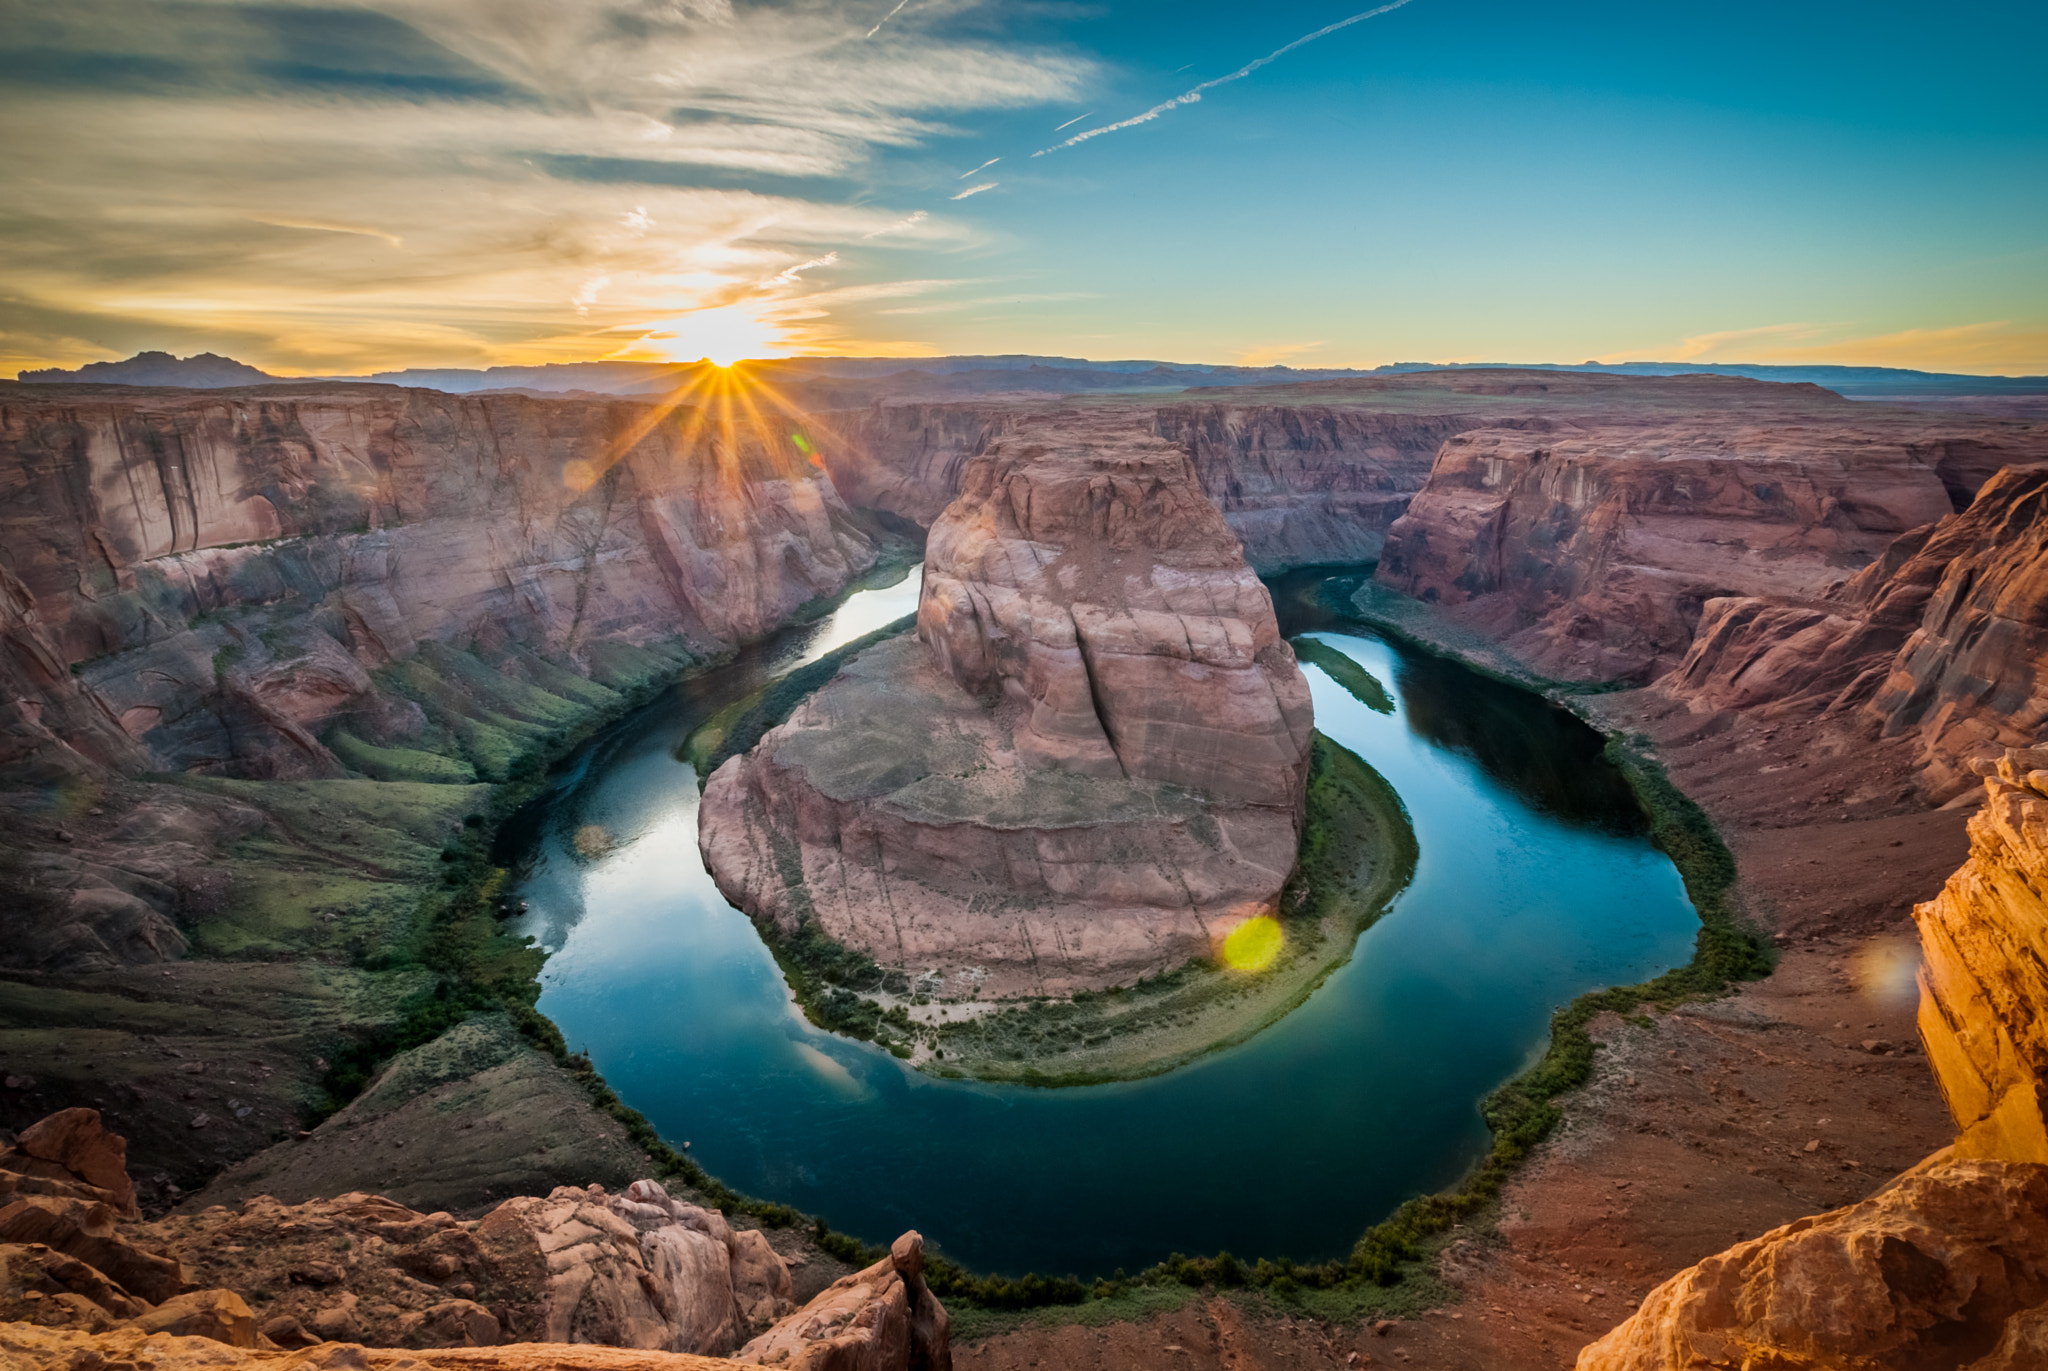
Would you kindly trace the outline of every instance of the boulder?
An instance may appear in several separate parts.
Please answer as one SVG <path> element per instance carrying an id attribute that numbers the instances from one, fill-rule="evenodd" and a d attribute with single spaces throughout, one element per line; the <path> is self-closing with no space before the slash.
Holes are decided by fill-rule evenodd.
<path id="1" fill-rule="evenodd" d="M 1657 1287 L 1631 1318 L 1580 1353 L 1576 1371 L 1676 1371 L 1716 1366 L 1854 1371 L 1924 1368 L 1987 1371 L 2036 1366 L 2048 1304 L 2048 1166 L 1957 1158 L 1944 1151 L 1859 1204 L 1798 1221 L 1708 1259 Z"/>
<path id="2" fill-rule="evenodd" d="M 923 1239 L 915 1231 L 899 1236 L 886 1259 L 834 1283 L 798 1311 L 746 1345 L 733 1359 L 744 1364 L 787 1368 L 791 1371 L 951 1371 L 949 1316 L 923 1280 Z"/>
<path id="3" fill-rule="evenodd" d="M 53 1114 L 29 1126 L 19 1136 L 12 1152 L 0 1154 L 0 1170 L 17 1170 L 14 1154 L 60 1167 L 72 1177 L 93 1188 L 109 1204 L 126 1217 L 139 1217 L 134 1186 L 126 1168 L 127 1141 L 103 1128 L 98 1110 L 72 1107 Z"/>
<path id="4" fill-rule="evenodd" d="M 252 1312 L 239 1294 L 228 1290 L 201 1290 L 175 1296 L 129 1322 L 129 1326 L 145 1334 L 165 1334 L 175 1337 L 202 1337 L 236 1347 L 251 1348 L 258 1346 L 258 1329 Z"/>

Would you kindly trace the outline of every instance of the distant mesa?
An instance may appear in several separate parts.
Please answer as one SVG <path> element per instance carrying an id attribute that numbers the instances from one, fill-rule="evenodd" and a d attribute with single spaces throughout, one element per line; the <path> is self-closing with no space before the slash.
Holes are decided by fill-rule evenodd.
<path id="1" fill-rule="evenodd" d="M 211 353 L 203 353 L 181 359 L 167 352 L 146 350 L 124 361 L 90 363 L 73 370 L 54 368 L 20 371 L 18 379 L 25 383 L 54 384 L 104 384 L 209 389 L 265 384 L 283 379 L 230 358 Z"/>

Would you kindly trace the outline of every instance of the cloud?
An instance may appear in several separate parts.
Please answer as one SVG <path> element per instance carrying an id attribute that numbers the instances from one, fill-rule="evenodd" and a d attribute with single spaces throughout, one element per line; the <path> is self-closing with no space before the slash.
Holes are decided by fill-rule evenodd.
<path id="1" fill-rule="evenodd" d="M 908 29 L 874 45 L 835 0 L 732 5 L 722 0 L 366 0 L 211 0 L 171 7 L 141 0 L 70 0 L 0 33 L 0 58 L 33 42 L 51 77 L 0 86 L 0 180 L 36 193 L 11 197 L 0 224 L 9 282 L 0 330 L 22 366 L 124 354 L 139 346 L 232 351 L 280 371 L 551 360 L 591 355 L 689 312 L 795 299 L 826 273 L 854 283 L 883 271 L 901 245 L 940 250 L 978 243 L 981 231 L 939 214 L 867 200 L 879 158 L 923 146 L 975 111 L 1069 102 L 1091 66 L 1064 50 Z M 816 326 L 769 310 L 794 347 Z M 955 0 L 962 7 L 1003 15 L 995 0 Z"/>
<path id="2" fill-rule="evenodd" d="M 957 201 L 965 199 L 997 187 L 1001 183 L 992 181 L 977 184 L 961 191 L 949 197 L 950 200 Z"/>
<path id="3" fill-rule="evenodd" d="M 1392 2 L 1332 23 L 1294 40 L 1224 76 L 1201 83 L 1181 95 L 1163 102 L 1140 114 L 1112 124 L 1085 131 L 1051 147 L 1032 153 L 1033 158 L 1065 149 L 1100 136 L 1152 121 L 1175 108 L 1199 102 L 1204 92 L 1244 78 L 1292 51 L 1337 31 L 1403 7 L 1412 0 L 1392 0 Z"/>
<path id="4" fill-rule="evenodd" d="M 1001 156 L 996 156 L 988 159 L 978 166 L 966 172 L 960 173 L 956 179 L 964 180 L 1002 160 Z"/>

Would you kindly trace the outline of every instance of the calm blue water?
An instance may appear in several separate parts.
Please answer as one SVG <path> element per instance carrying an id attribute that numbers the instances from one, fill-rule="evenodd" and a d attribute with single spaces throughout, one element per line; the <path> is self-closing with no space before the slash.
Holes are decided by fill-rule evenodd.
<path id="1" fill-rule="evenodd" d="M 881 1050 L 823 1033 L 803 1021 L 750 922 L 720 898 L 697 853 L 695 775 L 671 754 L 693 726 L 735 693 L 915 608 L 916 579 L 853 597 L 833 618 L 797 631 L 599 738 L 536 812 L 529 832 L 526 928 L 551 951 L 540 1006 L 628 1102 L 729 1185 L 801 1208 L 872 1242 L 916 1226 L 944 1253 L 981 1271 L 1098 1274 L 1146 1266 L 1173 1251 L 1319 1259 L 1337 1255 L 1404 1198 L 1453 1183 L 1488 1145 L 1477 1102 L 1542 1051 L 1551 1010 L 1588 989 L 1641 979 L 1687 960 L 1698 924 L 1672 865 L 1645 842 L 1617 778 L 1597 759 L 1598 737 L 1539 699 L 1367 636 L 1336 631 L 1282 594 L 1282 612 L 1373 671 L 1397 698 L 1396 714 L 1377 715 L 1309 667 L 1319 729 L 1377 766 L 1408 804 L 1421 848 L 1416 881 L 1305 1006 L 1248 1043 L 1162 1077 L 1123 1085 L 1046 1091 L 929 1080 Z M 617 845 L 594 863 L 573 857 L 570 834 L 600 824 Z"/>

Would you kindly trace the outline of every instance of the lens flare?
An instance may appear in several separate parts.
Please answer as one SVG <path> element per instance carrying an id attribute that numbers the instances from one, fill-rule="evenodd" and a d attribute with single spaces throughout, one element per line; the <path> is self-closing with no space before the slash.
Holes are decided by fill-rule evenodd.
<path id="1" fill-rule="evenodd" d="M 1918 997 L 1917 974 L 1921 960 L 1917 943 L 1907 938 L 1886 938 L 1871 942 L 1856 951 L 1850 959 L 1850 976 L 1860 994 L 1867 999 L 1888 1009 L 1902 1009 L 1914 1004 Z"/>
<path id="2" fill-rule="evenodd" d="M 577 854 L 587 860 L 596 860 L 609 854 L 617 844 L 614 835 L 605 827 L 595 824 L 587 824 L 578 828 L 573 835 L 572 844 Z"/>
<path id="3" fill-rule="evenodd" d="M 1222 942 L 1221 953 L 1224 964 L 1235 971 L 1256 972 L 1267 970 L 1272 966 L 1283 946 L 1284 936 L 1278 921 L 1270 915 L 1259 915 L 1244 921 L 1229 933 Z"/>

